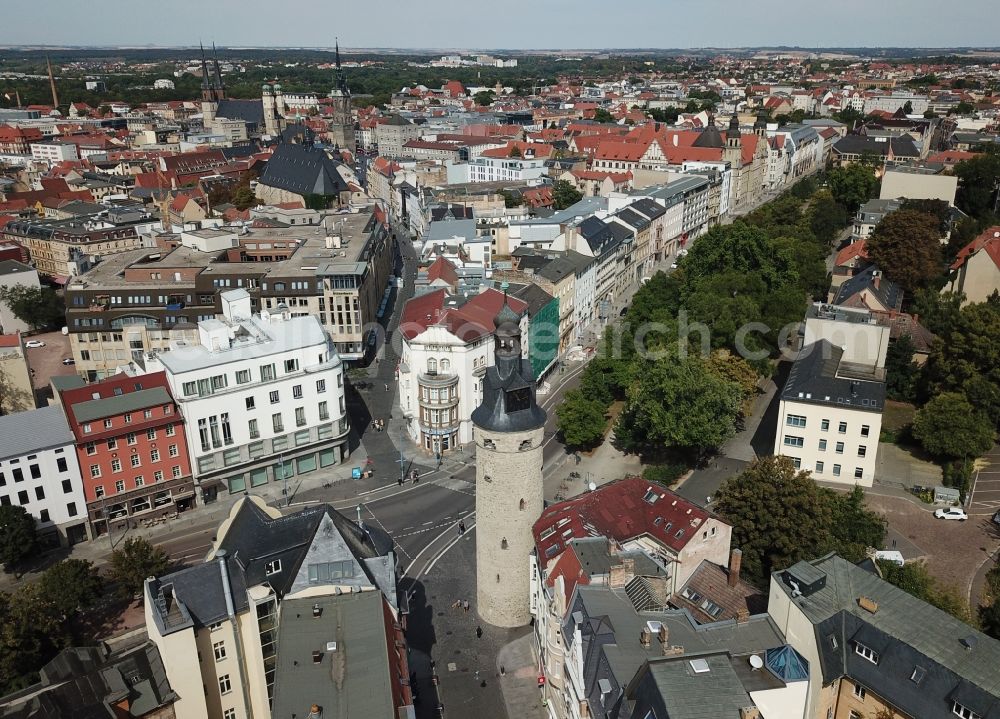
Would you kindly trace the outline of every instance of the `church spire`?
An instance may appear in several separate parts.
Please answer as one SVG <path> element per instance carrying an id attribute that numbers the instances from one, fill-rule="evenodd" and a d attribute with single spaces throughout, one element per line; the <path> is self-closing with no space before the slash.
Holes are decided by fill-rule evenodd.
<path id="1" fill-rule="evenodd" d="M 223 82 L 215 44 L 213 40 L 212 46 L 213 56 L 213 88 L 215 92 L 215 97 L 217 100 L 225 98 L 225 86 Z"/>
<path id="2" fill-rule="evenodd" d="M 204 98 L 206 92 L 211 88 L 211 82 L 210 75 L 208 70 L 207 61 L 203 44 L 204 43 L 200 42 L 201 62 L 202 80 L 201 84 Z"/>
<path id="3" fill-rule="evenodd" d="M 337 88 L 345 95 L 349 95 L 349 90 L 347 86 L 345 77 L 343 72 L 339 50 L 339 37 L 335 41 L 335 61 L 337 84 Z"/>
<path id="4" fill-rule="evenodd" d="M 52 99 L 54 109 L 58 109 L 59 104 L 55 81 L 50 60 L 48 56 L 46 56 L 48 78 L 49 80 Z"/>

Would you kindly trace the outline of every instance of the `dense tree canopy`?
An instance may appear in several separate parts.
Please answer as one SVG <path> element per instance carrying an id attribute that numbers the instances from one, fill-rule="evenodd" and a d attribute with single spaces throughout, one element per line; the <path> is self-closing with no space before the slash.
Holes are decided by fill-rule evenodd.
<path id="1" fill-rule="evenodd" d="M 566 445 L 572 447 L 589 447 L 599 443 L 603 438 L 607 426 L 606 405 L 598 400 L 589 398 L 579 389 L 567 392 L 562 403 L 556 408 L 557 426 Z"/>
<path id="2" fill-rule="evenodd" d="M 0 505 L 0 562 L 6 571 L 10 572 L 17 568 L 23 560 L 32 555 L 38 547 L 38 541 L 35 518 L 22 507 L 17 505 Z"/>
<path id="3" fill-rule="evenodd" d="M 835 168 L 828 173 L 827 180 L 834 199 L 846 207 L 848 212 L 852 214 L 856 212 L 860 206 L 873 197 L 878 186 L 878 180 L 872 167 L 867 164 L 858 162 L 839 168 Z"/>
<path id="4" fill-rule="evenodd" d="M 45 287 L 33 287 L 22 285 L 11 285 L 0 289 L 0 300 L 4 301 L 16 317 L 27 324 L 33 329 L 37 329 L 53 325 L 64 316 L 65 310 L 62 301 L 53 289 Z"/>
<path id="5" fill-rule="evenodd" d="M 934 397 L 918 411 L 913 423 L 913 435 L 932 456 L 946 459 L 978 457 L 991 448 L 995 435 L 994 426 L 986 413 L 973 407 L 964 394 L 956 392 L 945 392 Z"/>
<path id="6" fill-rule="evenodd" d="M 582 193 L 572 184 L 568 181 L 564 180 L 557 180 L 553 185 L 553 207 L 558 210 L 565 209 L 578 202 L 582 199 Z"/>
<path id="7" fill-rule="evenodd" d="M 900 209 L 887 215 L 875 228 L 867 243 L 867 250 L 870 258 L 885 273 L 886 277 L 901 285 L 909 293 L 926 286 L 943 273 L 943 261 L 939 220 L 934 215 L 915 210 Z"/>
<path id="8" fill-rule="evenodd" d="M 997 187 L 1000 182 L 1000 153 L 986 153 L 956 164 L 953 170 L 959 181 L 956 203 L 965 213 L 977 219 L 982 219 L 995 212 Z"/>
<path id="9" fill-rule="evenodd" d="M 121 546 L 112 553 L 111 564 L 111 577 L 117 582 L 122 593 L 129 597 L 140 595 L 146 578 L 165 573 L 169 567 L 169 558 L 162 548 L 153 545 L 147 540 L 141 537 L 128 537 Z"/>

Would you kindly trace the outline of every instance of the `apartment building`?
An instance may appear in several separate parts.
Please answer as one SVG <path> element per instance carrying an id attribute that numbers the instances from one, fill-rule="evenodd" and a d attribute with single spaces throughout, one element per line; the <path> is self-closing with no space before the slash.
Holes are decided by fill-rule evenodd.
<path id="1" fill-rule="evenodd" d="M 75 441 L 75 458 L 82 470 L 88 523 L 93 536 L 105 535 L 110 530 L 124 530 L 130 522 L 173 514 L 193 507 L 195 496 L 183 418 L 179 413 L 164 373 L 157 372 L 139 376 L 120 374 L 95 383 L 60 390 L 58 398 L 67 416 Z"/>
<path id="2" fill-rule="evenodd" d="M 19 219 L 8 223 L 2 228 L 3 239 L 15 242 L 27 250 L 37 271 L 48 276 L 58 284 L 64 284 L 70 277 L 80 274 L 98 258 L 141 247 L 142 241 L 135 225 L 115 225 L 97 220 L 68 220 L 48 221 L 40 219 Z"/>
<path id="3" fill-rule="evenodd" d="M 61 406 L 51 406 L 0 417 L 0 505 L 21 506 L 34 517 L 43 543 L 57 545 L 71 545 L 89 538 L 83 484 L 74 446 L 74 438 Z"/>
<path id="4" fill-rule="evenodd" d="M 374 137 L 379 155 L 386 158 L 397 158 L 407 154 L 404 148 L 407 142 L 419 138 L 422 131 L 420 126 L 397 114 L 394 114 L 385 120 L 378 123 L 374 130 Z"/>
<path id="5" fill-rule="evenodd" d="M 885 399 L 885 369 L 872 359 L 862 363 L 847 350 L 824 339 L 818 339 L 800 350 L 781 395 L 774 453 L 789 456 L 796 468 L 810 471 L 817 480 L 870 487 L 874 483 L 878 444 Z"/>
<path id="6" fill-rule="evenodd" d="M 67 322 L 77 373 L 91 380 L 108 376 L 138 352 L 167 351 L 173 341 L 197 342 L 196 322 L 213 318 L 222 311 L 220 293 L 240 287 L 249 293 L 255 311 L 287 307 L 292 316 L 316 316 L 331 335 L 343 360 L 358 360 L 371 350 L 372 329 L 392 271 L 393 250 L 383 215 L 377 211 L 363 214 L 324 216 L 318 224 L 281 228 L 263 227 L 240 231 L 230 228 L 195 230 L 157 236 L 157 248 L 127 252 L 107 258 L 68 284 L 66 291 Z"/>
<path id="7" fill-rule="evenodd" d="M 336 716 L 335 707 L 351 704 L 370 717 L 413 716 L 405 638 L 406 596 L 397 594 L 397 566 L 391 538 L 376 527 L 355 524 L 328 505 L 316 505 L 285 515 L 252 494 L 239 500 L 221 524 L 205 563 L 146 581 L 144 606 L 149 640 L 159 649 L 167 679 L 178 697 L 174 707 L 178 717 L 224 718 L 319 715 L 322 710 Z"/>
<path id="8" fill-rule="evenodd" d="M 492 339 L 494 331 L 493 319 L 504 305 L 505 293 L 489 289 L 464 301 L 462 297 L 449 297 L 443 288 L 411 299 L 403 308 L 399 328 L 403 341 L 400 363 L 397 369 L 401 406 L 410 438 L 428 452 L 438 455 L 461 447 L 473 439 L 472 413 L 482 402 L 483 380 L 489 366 L 493 365 Z M 528 337 L 527 302 L 509 296 L 506 303 L 521 317 L 522 335 Z M 530 348 L 526 343 L 525 347 L 530 357 Z"/>
<path id="9" fill-rule="evenodd" d="M 223 292 L 221 317 L 198 322 L 198 343 L 174 344 L 170 351 L 141 355 L 132 367 L 137 376 L 163 370 L 182 417 L 194 475 L 202 501 L 212 502 L 221 488 L 235 495 L 272 481 L 281 481 L 340 463 L 348 457 L 348 433 L 343 364 L 316 316 L 293 317 L 287 308 L 253 314 L 248 291 L 239 289 Z"/>
<path id="10" fill-rule="evenodd" d="M 767 611 L 786 636 L 790 645 L 806 660 L 809 677 L 806 712 L 801 716 L 838 719 L 880 716 L 919 717 L 929 719 L 969 719 L 990 717 L 1000 700 L 995 671 L 1000 662 L 1000 643 L 965 623 L 883 580 L 871 562 L 855 565 L 834 554 L 810 561 L 802 561 L 771 576 Z"/>

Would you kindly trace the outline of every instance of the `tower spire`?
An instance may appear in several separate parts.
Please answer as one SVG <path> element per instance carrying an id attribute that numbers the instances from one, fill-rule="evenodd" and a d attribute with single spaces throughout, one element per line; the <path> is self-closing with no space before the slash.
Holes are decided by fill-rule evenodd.
<path id="1" fill-rule="evenodd" d="M 202 86 L 203 99 L 207 99 L 206 94 L 211 88 L 211 83 L 203 42 L 200 41 L 201 66 L 202 74 L 202 79 L 201 88 Z"/>
<path id="2" fill-rule="evenodd" d="M 53 106 L 54 109 L 58 109 L 59 104 L 56 86 L 50 60 L 48 56 L 46 56 L 47 70 L 51 93 Z"/>
<path id="3" fill-rule="evenodd" d="M 335 41 L 335 62 L 337 82 L 337 87 L 345 96 L 350 94 L 348 89 L 342 68 L 339 50 L 339 37 Z"/>
<path id="4" fill-rule="evenodd" d="M 215 97 L 217 100 L 225 98 L 225 87 L 221 75 L 220 65 L 218 60 L 216 47 L 214 41 L 212 44 L 214 71 L 213 82 L 215 93 Z"/>

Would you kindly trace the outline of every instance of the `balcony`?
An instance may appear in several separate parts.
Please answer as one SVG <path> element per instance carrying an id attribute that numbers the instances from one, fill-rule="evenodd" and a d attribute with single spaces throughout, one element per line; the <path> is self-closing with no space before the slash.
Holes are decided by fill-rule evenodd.
<path id="1" fill-rule="evenodd" d="M 458 384 L 459 378 L 458 374 L 427 371 L 418 374 L 418 383 L 423 386 L 440 388 L 453 386 Z"/>
<path id="2" fill-rule="evenodd" d="M 459 399 L 457 393 L 453 393 L 449 396 L 446 389 L 444 392 L 445 396 L 437 398 L 424 398 L 421 393 L 419 400 L 421 406 L 440 409 L 453 407 L 458 405 Z"/>

